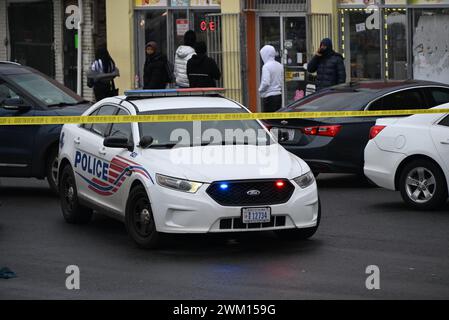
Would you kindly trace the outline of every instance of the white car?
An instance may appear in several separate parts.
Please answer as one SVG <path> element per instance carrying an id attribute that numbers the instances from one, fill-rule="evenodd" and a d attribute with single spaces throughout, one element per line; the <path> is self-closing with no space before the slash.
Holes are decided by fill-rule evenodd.
<path id="1" fill-rule="evenodd" d="M 378 120 L 376 124 L 371 130 L 371 139 L 365 150 L 365 162 L 364 171 L 366 176 L 377 185 L 387 189 L 400 191 L 403 199 L 412 208 L 424 210 L 430 210 L 439 208 L 447 202 L 448 196 L 449 168 L 449 114 L 422 114 L 399 119 L 395 118 L 386 118 Z M 449 103 L 434 109 L 449 109 Z"/>
<path id="2" fill-rule="evenodd" d="M 65 220 L 70 223 L 86 223 L 90 221 L 93 209 L 124 221 L 129 235 L 140 247 L 151 248 L 156 247 L 165 233 L 209 233 L 266 231 L 271 230 L 288 239 L 306 239 L 314 235 L 320 222 L 321 211 L 316 182 L 310 169 L 306 163 L 281 147 L 259 121 L 244 121 L 181 122 L 77 125 L 64 125 L 61 135 L 59 182 L 62 210 Z M 105 99 L 91 107 L 84 115 L 131 115 L 249 113 L 246 108 L 207 89 L 201 91 L 172 90 L 130 91 L 126 96 Z M 251 133 L 251 129 L 259 133 L 255 139 L 250 139 L 250 133 L 242 139 L 228 136 L 228 132 Z"/>

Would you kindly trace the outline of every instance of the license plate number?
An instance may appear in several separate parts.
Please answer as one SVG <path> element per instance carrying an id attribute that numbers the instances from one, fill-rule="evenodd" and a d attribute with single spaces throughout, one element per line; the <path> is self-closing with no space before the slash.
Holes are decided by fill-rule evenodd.
<path id="1" fill-rule="evenodd" d="M 242 210 L 242 217 L 243 223 L 247 224 L 258 223 L 269 223 L 271 220 L 271 208 L 245 208 L 243 209 Z"/>

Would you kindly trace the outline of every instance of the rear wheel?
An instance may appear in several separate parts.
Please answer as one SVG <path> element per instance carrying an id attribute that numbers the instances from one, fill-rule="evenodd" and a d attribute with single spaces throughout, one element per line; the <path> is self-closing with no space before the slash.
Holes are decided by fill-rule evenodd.
<path id="1" fill-rule="evenodd" d="M 161 234 L 157 231 L 149 199 L 145 189 L 143 186 L 137 186 L 131 190 L 127 203 L 125 221 L 127 230 L 129 235 L 138 246 L 145 249 L 152 249 L 158 247 L 161 241 Z"/>
<path id="2" fill-rule="evenodd" d="M 56 194 L 58 193 L 58 187 L 57 183 L 58 175 L 58 151 L 56 148 L 52 148 L 54 149 L 51 149 L 46 158 L 46 178 L 48 183 L 51 190 Z"/>
<path id="3" fill-rule="evenodd" d="M 72 168 L 68 165 L 62 169 L 59 188 L 61 203 L 62 212 L 65 220 L 71 224 L 86 224 L 91 221 L 93 211 L 90 209 L 81 205 L 78 198 L 77 191 L 74 174 Z"/>
<path id="4" fill-rule="evenodd" d="M 423 159 L 415 160 L 406 165 L 402 171 L 399 181 L 399 187 L 402 197 L 406 204 L 412 208 L 422 210 L 434 210 L 440 208 L 446 203 L 448 196 L 447 184 L 443 172 L 439 166 L 431 161 Z"/>
<path id="5" fill-rule="evenodd" d="M 317 231 L 319 227 L 321 218 L 321 204 L 319 201 L 319 207 L 318 211 L 317 224 L 315 227 L 299 229 L 282 230 L 278 231 L 275 232 L 278 237 L 283 240 L 291 241 L 295 241 L 306 240 L 312 237 Z"/>

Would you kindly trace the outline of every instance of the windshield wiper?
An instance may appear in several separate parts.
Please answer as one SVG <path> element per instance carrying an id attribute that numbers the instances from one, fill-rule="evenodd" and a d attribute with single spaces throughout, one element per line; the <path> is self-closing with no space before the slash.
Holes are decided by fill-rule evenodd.
<path id="1" fill-rule="evenodd" d="M 88 101 L 87 100 L 83 100 L 75 103 L 62 102 L 48 105 L 48 107 L 52 108 L 53 107 L 59 107 L 74 106 L 86 103 L 88 103 Z"/>

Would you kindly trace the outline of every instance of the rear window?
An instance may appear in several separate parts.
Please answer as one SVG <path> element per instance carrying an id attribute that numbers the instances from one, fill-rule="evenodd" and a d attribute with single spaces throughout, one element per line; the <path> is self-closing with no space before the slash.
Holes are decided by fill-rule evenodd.
<path id="1" fill-rule="evenodd" d="M 354 111 L 361 110 L 368 103 L 370 95 L 366 92 L 334 90 L 335 91 L 326 91 L 322 93 L 317 93 L 301 100 L 287 107 L 284 111 L 301 112 L 345 111 Z"/>

